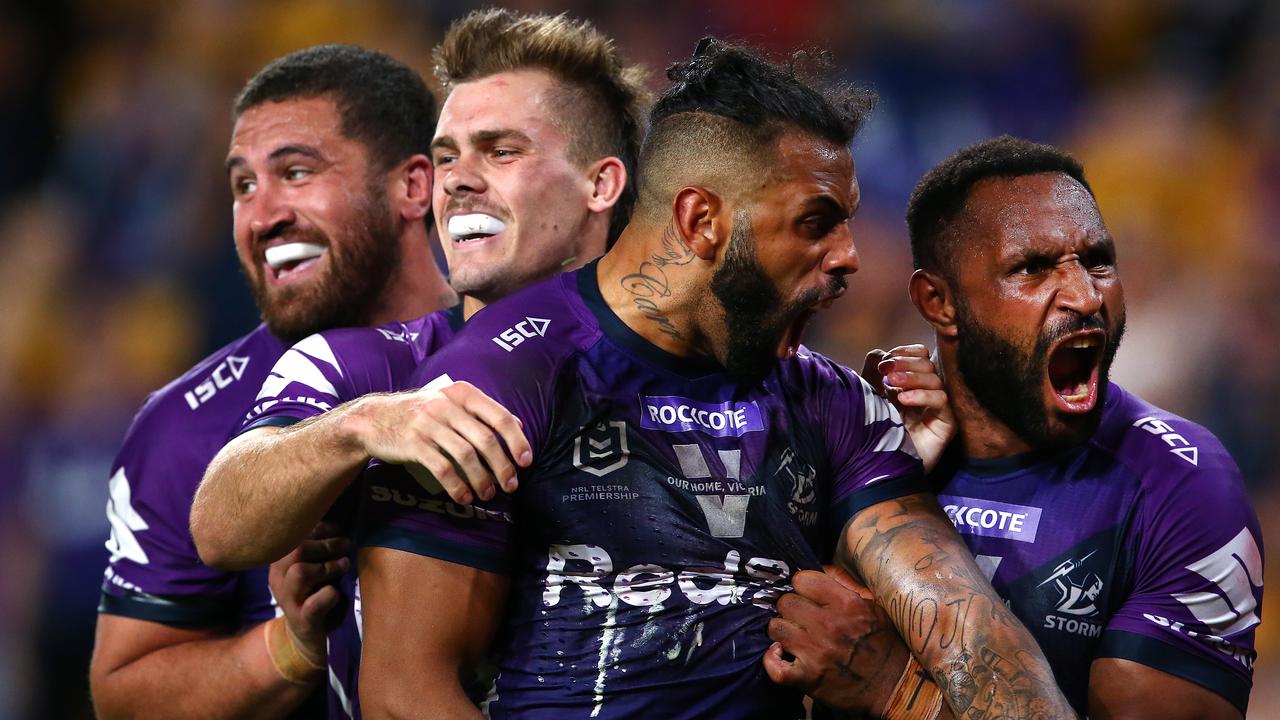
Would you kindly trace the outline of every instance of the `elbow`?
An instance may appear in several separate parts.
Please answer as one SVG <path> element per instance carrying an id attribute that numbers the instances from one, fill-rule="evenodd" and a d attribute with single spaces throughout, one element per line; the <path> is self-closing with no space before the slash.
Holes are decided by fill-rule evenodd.
<path id="1" fill-rule="evenodd" d="M 231 539 L 223 537 L 205 521 L 203 513 L 193 509 L 190 530 L 200 561 L 207 566 L 223 571 L 237 571 L 246 570 L 261 564 L 253 562 L 251 558 L 245 556 Z"/>

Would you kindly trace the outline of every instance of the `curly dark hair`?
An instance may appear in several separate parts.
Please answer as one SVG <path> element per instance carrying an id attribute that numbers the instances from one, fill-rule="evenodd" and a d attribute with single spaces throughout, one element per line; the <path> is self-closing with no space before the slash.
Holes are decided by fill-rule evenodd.
<path id="1" fill-rule="evenodd" d="M 236 98 L 233 108 L 233 119 L 238 119 L 245 111 L 268 102 L 280 102 L 294 99 L 331 96 L 336 103 L 344 135 L 360 142 L 369 150 L 372 170 L 384 172 L 414 154 L 428 154 L 437 118 L 436 100 L 419 74 L 386 54 L 348 45 L 320 45 L 293 52 L 270 63 L 249 80 Z"/>
<path id="2" fill-rule="evenodd" d="M 673 173 L 687 175 L 696 164 L 723 183 L 744 182 L 767 173 L 768 162 L 781 133 L 792 129 L 810 133 L 842 147 L 851 142 L 875 106 L 876 95 L 870 90 L 828 80 L 832 66 L 829 53 L 821 51 L 797 51 L 785 62 L 773 62 L 752 48 L 704 36 L 689 60 L 673 64 L 666 73 L 672 84 L 658 97 L 650 114 L 650 131 L 641 152 L 640 194 L 652 208 L 664 205 Z"/>
<path id="3" fill-rule="evenodd" d="M 915 268 L 939 272 L 953 278 L 951 260 L 957 242 L 950 230 L 963 209 L 974 186 L 984 179 L 995 177 L 1015 177 L 1034 174 L 1056 172 L 1065 174 L 1077 181 L 1093 196 L 1093 191 L 1086 179 L 1082 164 L 1068 153 L 1056 147 L 1006 135 L 1002 135 L 963 148 L 930 170 L 916 186 L 909 200 L 906 217 Z"/>

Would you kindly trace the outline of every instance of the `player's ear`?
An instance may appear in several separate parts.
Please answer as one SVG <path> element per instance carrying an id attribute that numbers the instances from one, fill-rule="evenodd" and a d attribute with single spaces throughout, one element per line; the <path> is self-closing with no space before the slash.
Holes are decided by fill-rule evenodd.
<path id="1" fill-rule="evenodd" d="M 424 155 L 416 154 L 396 167 L 392 199 L 403 219 L 407 221 L 421 220 L 427 216 L 431 209 L 433 173 L 432 162 Z"/>
<path id="2" fill-rule="evenodd" d="M 933 327 L 939 336 L 953 338 L 957 335 L 954 293 L 946 279 L 939 274 L 921 269 L 915 271 L 909 280 L 909 295 L 919 314 Z"/>
<path id="3" fill-rule="evenodd" d="M 728 241 L 731 227 L 724 214 L 724 203 L 719 194 L 705 188 L 689 186 L 681 189 L 676 195 L 673 208 L 673 228 L 701 260 L 714 261 L 719 246 Z"/>
<path id="4" fill-rule="evenodd" d="M 590 165 L 588 169 L 588 177 L 592 184 L 592 191 L 587 203 L 588 209 L 593 212 L 604 212 L 613 207 L 621 196 L 628 178 L 625 165 L 619 158 L 611 156 L 598 160 Z"/>

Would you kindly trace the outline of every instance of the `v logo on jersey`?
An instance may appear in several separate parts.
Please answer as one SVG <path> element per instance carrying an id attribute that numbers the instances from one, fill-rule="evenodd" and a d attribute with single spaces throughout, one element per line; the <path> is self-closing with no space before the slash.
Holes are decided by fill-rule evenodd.
<path id="1" fill-rule="evenodd" d="M 684 478 L 683 484 L 676 477 L 668 480 L 674 484 L 693 491 L 706 520 L 709 532 L 713 537 L 726 538 L 741 538 L 744 533 L 750 495 L 740 481 L 740 469 L 741 451 L 736 449 L 716 451 L 725 470 L 725 481 L 693 482 L 713 478 L 709 465 L 700 446 L 696 444 L 678 444 L 672 446 Z"/>

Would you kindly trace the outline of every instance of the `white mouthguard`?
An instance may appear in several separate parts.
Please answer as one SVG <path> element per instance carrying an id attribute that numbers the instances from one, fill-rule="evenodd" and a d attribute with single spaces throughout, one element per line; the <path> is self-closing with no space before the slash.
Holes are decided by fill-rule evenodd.
<path id="1" fill-rule="evenodd" d="M 448 232 L 452 239 L 456 240 L 462 237 L 474 235 L 494 235 L 505 229 L 505 223 L 495 217 L 481 213 L 474 213 L 470 214 L 452 216 L 448 222 Z"/>
<path id="2" fill-rule="evenodd" d="M 276 270 L 289 263 L 311 259 L 320 256 L 325 250 L 324 246 L 310 243 L 294 242 L 270 247 L 265 250 L 265 259 L 269 267 Z"/>

